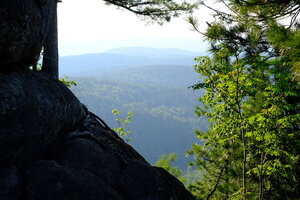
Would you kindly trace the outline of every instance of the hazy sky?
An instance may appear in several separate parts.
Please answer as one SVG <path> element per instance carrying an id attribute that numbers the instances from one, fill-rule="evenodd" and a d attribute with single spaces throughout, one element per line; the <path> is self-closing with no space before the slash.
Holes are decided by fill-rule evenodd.
<path id="1" fill-rule="evenodd" d="M 185 21 L 183 16 L 179 19 L 174 19 L 170 22 L 162 26 L 155 24 L 149 24 L 147 25 L 145 21 L 141 21 L 136 15 L 127 11 L 119 9 L 115 6 L 106 6 L 102 0 L 64 0 L 58 6 L 59 42 L 60 54 L 65 55 L 101 52 L 113 48 L 125 46 L 145 46 L 161 48 L 178 48 L 187 49 L 195 51 L 203 51 L 204 47 L 202 43 L 202 38 L 200 34 L 192 31 L 190 25 Z M 208 19 L 208 15 L 206 10 L 202 9 L 200 14 L 202 19 Z M 204 25 L 200 28 L 205 29 Z"/>

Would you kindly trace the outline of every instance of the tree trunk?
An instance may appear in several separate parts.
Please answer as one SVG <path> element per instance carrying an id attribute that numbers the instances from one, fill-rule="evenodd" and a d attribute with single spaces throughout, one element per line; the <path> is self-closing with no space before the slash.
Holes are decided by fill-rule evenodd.
<path id="1" fill-rule="evenodd" d="M 247 188 L 246 173 L 247 157 L 246 144 L 245 139 L 244 132 L 242 129 L 242 137 L 243 153 L 243 167 L 242 171 L 243 175 L 243 200 L 246 200 L 247 198 Z"/>
<path id="2" fill-rule="evenodd" d="M 263 200 L 264 188 L 264 171 L 263 169 L 265 161 L 266 155 L 266 153 L 262 152 L 261 155 L 260 165 L 259 176 L 259 200 Z"/>
<path id="3" fill-rule="evenodd" d="M 52 21 L 45 41 L 44 44 L 43 58 L 42 71 L 49 74 L 50 75 L 57 79 L 58 79 L 59 75 L 58 74 L 58 66 L 59 60 L 58 62 L 59 57 L 58 52 L 58 39 L 57 20 L 57 4 L 56 2 L 53 8 L 52 17 L 51 16 Z"/>

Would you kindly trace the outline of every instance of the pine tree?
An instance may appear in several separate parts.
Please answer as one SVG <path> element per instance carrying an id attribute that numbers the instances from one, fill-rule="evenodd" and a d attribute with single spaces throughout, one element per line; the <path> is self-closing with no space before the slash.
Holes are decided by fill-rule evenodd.
<path id="1" fill-rule="evenodd" d="M 211 45 L 210 51 L 213 57 L 202 57 L 195 59 L 198 63 L 194 67 L 201 77 L 201 81 L 193 86 L 193 89 L 205 89 L 205 94 L 199 99 L 203 107 L 196 107 L 196 115 L 201 116 L 206 116 L 211 124 L 210 129 L 204 133 L 199 131 L 195 132 L 204 145 L 195 144 L 189 152 L 195 156 L 194 165 L 198 166 L 204 177 L 190 188 L 199 199 L 292 199 L 300 198 L 299 189 L 300 181 L 299 177 L 300 123 L 300 86 L 296 79 L 299 55 L 299 29 L 296 18 L 299 12 L 299 1 L 285 1 L 281 4 L 276 1 L 263 1 L 247 0 L 243 1 L 233 0 L 231 1 L 224 1 L 230 10 L 235 12 L 227 13 L 216 10 L 215 21 L 208 28 L 204 35 Z M 286 27 L 277 20 L 286 15 L 291 16 L 291 23 Z M 189 18 L 192 25 L 197 28 L 196 20 Z"/>

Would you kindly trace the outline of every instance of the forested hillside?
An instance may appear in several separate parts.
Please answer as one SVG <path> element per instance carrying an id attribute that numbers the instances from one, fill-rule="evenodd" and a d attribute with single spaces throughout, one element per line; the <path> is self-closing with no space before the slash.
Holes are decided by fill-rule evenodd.
<path id="1" fill-rule="evenodd" d="M 149 65 L 143 65 L 137 60 L 125 61 L 116 67 L 109 64 L 105 67 L 91 64 L 101 62 L 107 59 L 105 54 L 101 54 L 92 59 L 90 55 L 74 56 L 72 63 L 64 62 L 70 58 L 62 58 L 62 69 L 71 68 L 73 61 L 79 63 L 89 59 L 89 67 L 93 67 L 94 71 L 94 77 L 87 73 L 82 73 L 80 78 L 72 71 L 68 74 L 74 75 L 69 80 L 74 80 L 78 85 L 71 89 L 81 101 L 86 104 L 89 109 L 101 117 L 112 127 L 117 127 L 116 117 L 111 113 L 112 109 L 117 109 L 121 112 L 121 116 L 125 116 L 127 111 L 134 112 L 134 116 L 132 122 L 128 128 L 133 132 L 131 143 L 149 162 L 153 163 L 158 160 L 160 155 L 174 152 L 178 154 L 178 166 L 185 168 L 187 159 L 184 154 L 196 140 L 193 132 L 197 128 L 205 129 L 207 126 L 205 120 L 199 120 L 194 115 L 194 108 L 197 104 L 197 97 L 200 94 L 187 88 L 199 80 L 192 67 L 193 57 L 198 53 L 172 49 L 163 50 L 142 48 L 123 48 L 109 51 L 109 58 L 122 55 L 133 56 L 147 57 L 149 61 Z M 174 65 L 174 60 L 183 63 L 187 65 Z"/>

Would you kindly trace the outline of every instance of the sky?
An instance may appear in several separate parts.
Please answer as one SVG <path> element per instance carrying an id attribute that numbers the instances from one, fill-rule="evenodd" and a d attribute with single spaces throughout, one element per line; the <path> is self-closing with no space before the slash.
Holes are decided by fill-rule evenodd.
<path id="1" fill-rule="evenodd" d="M 58 6 L 59 51 L 61 56 L 91 53 L 96 53 L 103 52 L 112 48 L 134 46 L 142 46 L 158 48 L 179 48 L 194 51 L 201 52 L 205 51 L 206 47 L 200 34 L 192 30 L 191 26 L 186 21 L 184 16 L 172 20 L 162 26 L 155 24 L 148 24 L 140 19 L 134 14 L 124 10 L 119 9 L 115 6 L 106 6 L 102 0 L 63 0 Z M 207 10 L 202 9 L 196 13 L 201 14 L 202 24 L 199 29 L 205 30 L 205 20 L 210 18 Z"/>

